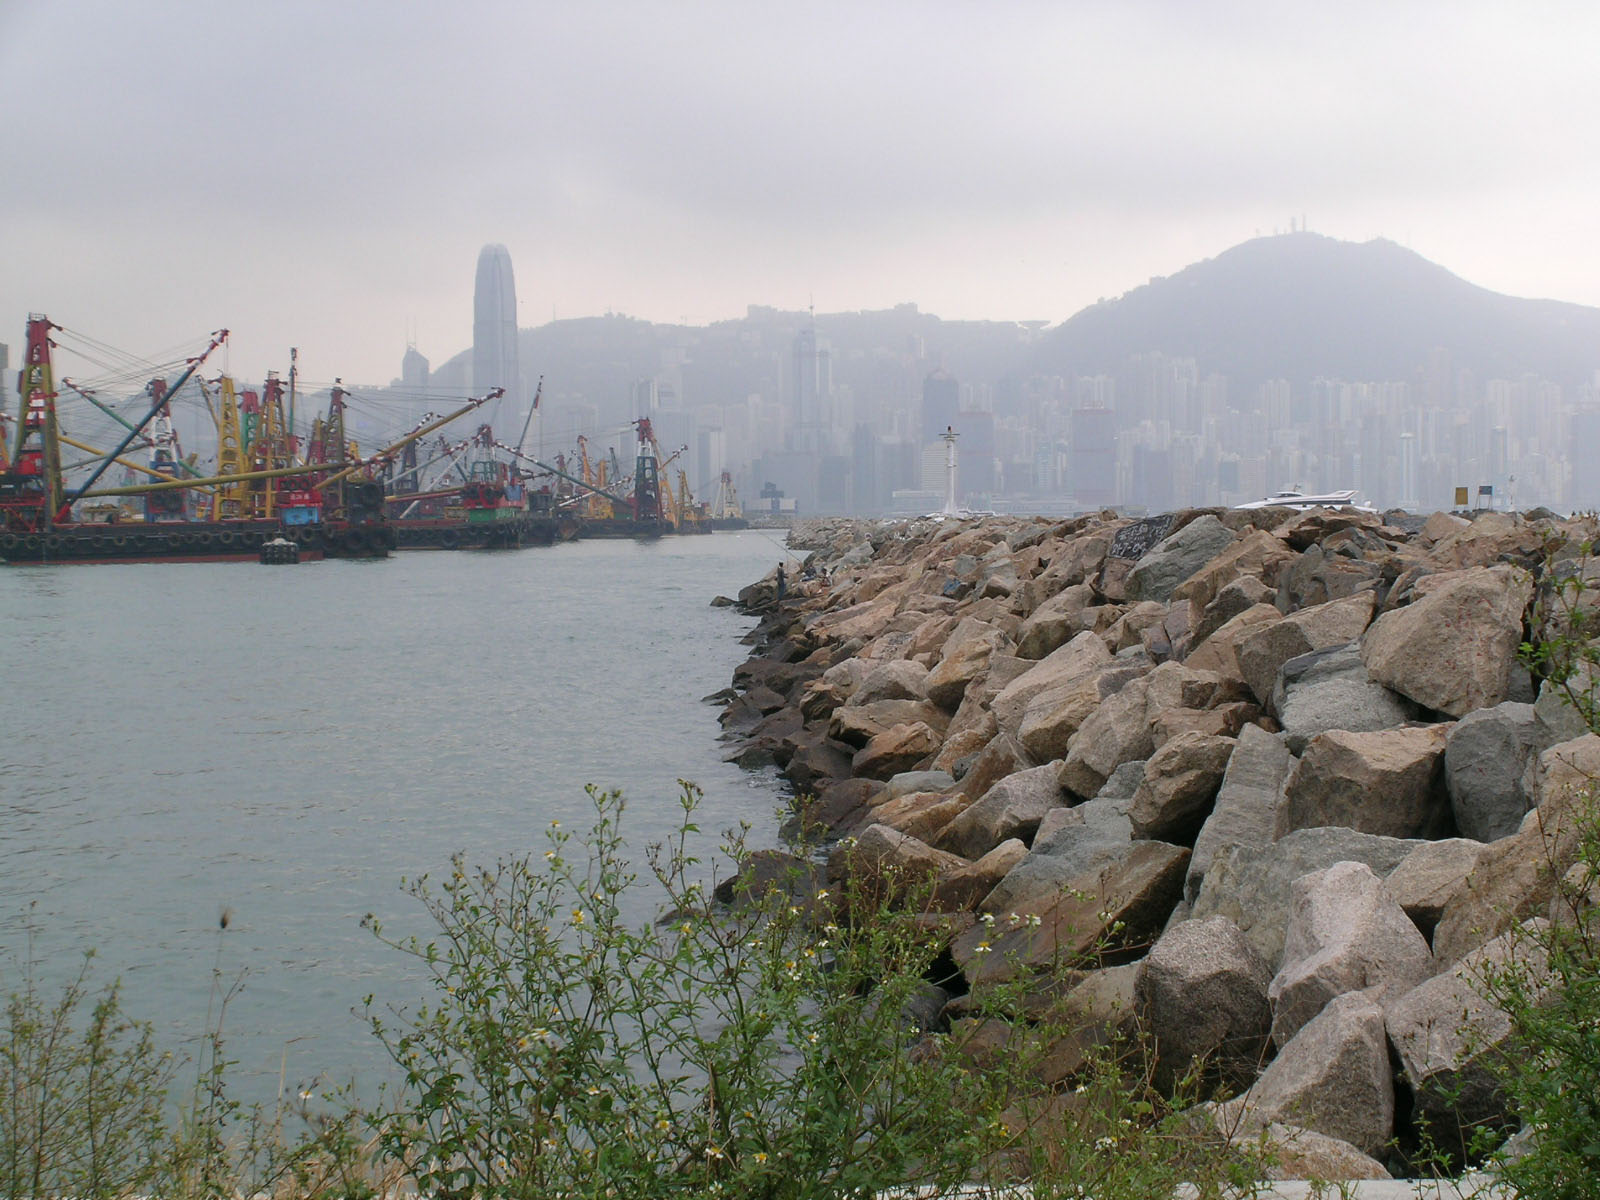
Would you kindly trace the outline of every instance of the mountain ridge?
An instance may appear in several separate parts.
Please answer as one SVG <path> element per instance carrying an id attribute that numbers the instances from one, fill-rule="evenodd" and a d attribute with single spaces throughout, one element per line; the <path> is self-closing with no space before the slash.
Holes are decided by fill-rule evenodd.
<path id="1" fill-rule="evenodd" d="M 1153 352 L 1196 359 L 1202 372 L 1218 372 L 1244 383 L 1279 377 L 1301 385 L 1318 376 L 1365 380 L 1398 380 L 1412 378 L 1440 349 L 1448 353 L 1452 368 L 1473 370 L 1482 377 L 1515 377 L 1531 372 L 1572 384 L 1600 366 L 1600 309 L 1561 301 L 1509 297 L 1474 284 L 1386 238 L 1357 244 L 1306 231 L 1253 239 L 1079 312 L 1044 335 L 1032 366 L 1056 374 L 1114 373 L 1134 355 Z"/>

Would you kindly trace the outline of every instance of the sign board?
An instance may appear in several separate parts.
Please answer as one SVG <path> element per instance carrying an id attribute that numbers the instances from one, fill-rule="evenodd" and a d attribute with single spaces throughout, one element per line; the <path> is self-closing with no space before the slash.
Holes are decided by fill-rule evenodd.
<path id="1" fill-rule="evenodd" d="M 1462 508 L 1466 507 L 1469 502 L 1469 489 L 1464 486 L 1459 486 L 1454 489 L 1454 503 L 1455 507 Z"/>

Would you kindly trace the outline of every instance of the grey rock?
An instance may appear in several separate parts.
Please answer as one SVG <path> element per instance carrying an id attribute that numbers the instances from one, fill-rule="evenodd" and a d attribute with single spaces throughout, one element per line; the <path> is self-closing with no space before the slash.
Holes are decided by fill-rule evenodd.
<path id="1" fill-rule="evenodd" d="M 1385 881 L 1396 900 L 1425 937 L 1431 937 L 1448 903 L 1462 887 L 1486 849 L 1483 843 L 1461 838 L 1452 838 L 1423 843 L 1414 850 L 1387 876 Z"/>
<path id="2" fill-rule="evenodd" d="M 1337 826 L 1297 830 L 1266 846 L 1240 846 L 1216 855 L 1194 902 L 1193 914 L 1196 919 L 1221 914 L 1235 921 L 1267 964 L 1276 972 L 1282 955 L 1294 879 L 1344 861 L 1364 862 L 1380 875 L 1387 875 L 1422 842 L 1362 833 Z"/>
<path id="3" fill-rule="evenodd" d="M 1532 800 L 1524 786 L 1523 777 L 1530 763 L 1551 743 L 1550 734 L 1540 722 L 1533 705 L 1509 702 L 1466 714 L 1452 729 L 1445 750 L 1445 780 L 1458 830 L 1464 837 L 1486 842 L 1515 833 Z"/>
<path id="4" fill-rule="evenodd" d="M 1428 944 L 1378 876 L 1364 863 L 1342 862 L 1294 881 L 1291 892 L 1291 914 L 1287 925 L 1281 966 L 1267 990 L 1272 1009 L 1272 1041 L 1281 1047 L 1338 995 L 1375 988 L 1380 995 L 1409 991 L 1429 975 L 1432 963 Z"/>
<path id="5" fill-rule="evenodd" d="M 1288 660 L 1280 670 L 1273 689 L 1272 708 L 1282 727 L 1288 748 L 1297 755 L 1316 734 L 1330 730 L 1371 731 L 1396 727 L 1413 718 L 1417 710 L 1402 698 L 1370 678 L 1356 643 L 1332 647 Z"/>
<path id="6" fill-rule="evenodd" d="M 1292 759 L 1280 735 L 1271 734 L 1255 725 L 1242 726 L 1234 751 L 1230 756 L 1212 812 L 1202 827 L 1194 845 L 1186 885 L 1186 895 L 1192 902 L 1214 857 L 1236 846 L 1264 847 L 1273 840 L 1276 815 Z"/>
<path id="7" fill-rule="evenodd" d="M 1139 1016 L 1157 1044 L 1157 1085 L 1168 1090 L 1197 1062 L 1203 1062 L 1210 1077 L 1234 1089 L 1251 1082 L 1269 1053 L 1268 1034 L 1271 1018 L 1266 993 L 1270 972 L 1236 925 L 1225 917 L 1216 916 L 1203 920 L 1188 920 L 1169 927 L 1149 951 L 1134 993 Z"/>
<path id="8" fill-rule="evenodd" d="M 938 847 L 970 859 L 978 859 L 1008 838 L 1018 838 L 1025 842 L 1032 840 L 1042 818 L 1050 809 L 1064 806 L 1055 766 L 1049 764 L 1014 773 L 998 781 L 945 827 L 935 843 Z"/>
<path id="9" fill-rule="evenodd" d="M 1205 513 L 1165 538 L 1147 552 L 1129 574 L 1126 586 L 1128 600 L 1168 600 L 1176 588 L 1234 541 L 1236 536 L 1213 515 Z"/>
<path id="10" fill-rule="evenodd" d="M 1289 660 L 1320 650 L 1357 641 L 1371 620 L 1375 596 L 1370 591 L 1295 612 L 1284 619 L 1253 633 L 1239 643 L 1236 653 L 1243 679 L 1260 702 L 1267 703 L 1271 700 L 1279 670 Z"/>
<path id="11" fill-rule="evenodd" d="M 1243 1129 L 1259 1129 L 1273 1123 L 1290 1123 L 1343 1141 L 1370 1155 L 1380 1151 L 1393 1134 L 1395 1099 L 1382 1009 L 1365 993 L 1350 993 L 1337 998 L 1290 1040 L 1244 1096 L 1222 1107 L 1238 1114 Z"/>
<path id="12" fill-rule="evenodd" d="M 887 782 L 881 799 L 889 800 L 913 793 L 945 792 L 954 787 L 956 781 L 948 772 L 937 770 L 902 772 L 893 776 Z"/>
<path id="13" fill-rule="evenodd" d="M 1486 995 L 1481 981 L 1485 973 L 1516 959 L 1535 981 L 1544 967 L 1536 939 L 1545 922 L 1540 918 L 1498 936 L 1461 960 L 1455 967 L 1426 981 L 1385 1007 L 1388 1033 L 1422 1114 L 1432 1121 L 1436 1134 L 1486 1125 L 1514 1127 L 1500 1075 L 1493 1066 L 1497 1052 L 1512 1036 L 1510 1017 Z"/>
<path id="14" fill-rule="evenodd" d="M 1058 890 L 1073 878 L 1088 874 L 1112 861 L 1125 852 L 1132 839 L 1132 829 L 1126 813 L 1127 801 L 1094 800 L 1070 809 L 1053 810 L 1042 821 L 1031 852 L 1003 878 L 980 904 L 981 912 L 1010 912 L 1031 898 Z"/>

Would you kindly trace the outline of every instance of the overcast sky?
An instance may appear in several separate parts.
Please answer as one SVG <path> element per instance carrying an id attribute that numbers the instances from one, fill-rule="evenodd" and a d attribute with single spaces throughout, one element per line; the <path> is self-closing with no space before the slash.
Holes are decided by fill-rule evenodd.
<path id="1" fill-rule="evenodd" d="M 1080 308 L 1305 217 L 1312 230 L 1347 239 L 1393 238 L 1473 282 L 1507 293 L 1600 305 L 1600 3 L 1210 2 L 656 2 L 321 0 L 0 0 L 0 338 L 18 351 L 29 310 L 143 357 L 230 326 L 232 372 L 254 380 L 298 345 L 306 378 L 381 383 L 396 375 L 409 335 L 436 364 L 470 344 L 475 261 L 482 244 L 504 242 L 513 257 L 522 326 L 609 311 L 695 325 L 742 314 L 747 303 L 836 311 L 913 302 L 942 317 L 1063 320 Z"/>

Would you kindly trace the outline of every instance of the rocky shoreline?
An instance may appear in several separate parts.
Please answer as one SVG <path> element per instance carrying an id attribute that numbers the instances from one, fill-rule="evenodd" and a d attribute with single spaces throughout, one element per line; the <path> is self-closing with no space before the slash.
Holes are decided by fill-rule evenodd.
<path id="1" fill-rule="evenodd" d="M 1159 1080 L 1169 1084 L 1198 1060 L 1236 1098 L 1209 1108 L 1221 1129 L 1266 1136 L 1281 1148 L 1285 1178 L 1380 1179 L 1424 1121 L 1436 1135 L 1513 1122 L 1485 1060 L 1509 1033 L 1505 1016 L 1481 994 L 1480 971 L 1514 953 L 1519 925 L 1561 918 L 1558 883 L 1575 861 L 1579 784 L 1600 770 L 1600 737 L 1518 661 L 1547 563 L 1586 572 L 1581 547 L 1600 533 L 1592 516 L 1265 510 L 1189 510 L 1162 516 L 800 522 L 789 536 L 806 569 L 746 587 L 737 603 L 761 617 L 721 718 L 739 762 L 778 765 L 798 792 L 793 828 L 823 840 L 833 878 L 896 869 L 930 875 L 955 968 L 941 1020 L 963 1022 L 962 985 L 1004 977 L 1059 998 L 1102 1038 L 1141 1027 L 1155 1039 Z M 1083 1063 L 1083 1046 L 1051 1057 L 1056 1085 Z"/>

